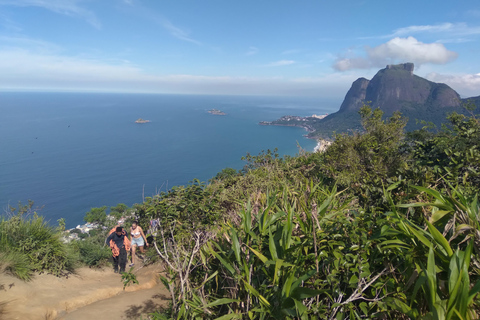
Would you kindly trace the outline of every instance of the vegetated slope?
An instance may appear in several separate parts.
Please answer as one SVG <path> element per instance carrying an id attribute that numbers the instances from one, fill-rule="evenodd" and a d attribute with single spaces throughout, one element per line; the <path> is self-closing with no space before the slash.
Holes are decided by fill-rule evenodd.
<path id="1" fill-rule="evenodd" d="M 168 272 L 162 280 L 172 293 L 172 307 L 156 317 L 191 319 L 358 319 L 440 319 L 439 313 L 455 314 L 458 319 L 478 319 L 480 304 L 477 294 L 480 290 L 479 253 L 472 249 L 480 243 L 480 213 L 477 196 L 480 183 L 480 122 L 478 118 L 454 114 L 449 117 L 449 129 L 443 128 L 436 133 L 424 130 L 405 136 L 405 119 L 397 114 L 384 121 L 382 110 L 367 108 L 359 110 L 363 131 L 348 135 L 339 135 L 324 153 L 303 153 L 296 157 L 279 158 L 275 151 L 268 151 L 256 156 L 246 155 L 247 165 L 239 173 L 232 169 L 224 169 L 208 185 L 195 181 L 189 186 L 179 187 L 146 200 L 139 208 L 140 220 L 159 219 L 160 229 L 156 244 L 162 261 L 166 263 Z"/>
<path id="2" fill-rule="evenodd" d="M 480 301 L 477 297 L 480 290 L 480 255 L 477 249 L 480 243 L 480 210 L 478 199 L 480 180 L 480 118 L 454 114 L 449 117 L 449 129 L 443 128 L 438 132 L 419 131 L 405 136 L 405 119 L 396 114 L 387 120 L 382 119 L 383 111 L 366 107 L 360 110 L 363 132 L 339 136 L 324 153 L 302 153 L 295 157 L 278 158 L 277 150 L 264 152 L 258 156 L 245 155 L 247 163 L 243 170 L 225 169 L 207 184 L 194 179 L 188 186 L 178 186 L 145 200 L 132 208 L 144 230 L 152 219 L 157 219 L 158 229 L 152 232 L 153 247 L 167 269 L 161 280 L 172 296 L 171 306 L 152 315 L 154 319 L 302 319 L 440 319 L 439 314 L 456 315 L 450 319 L 479 319 Z M 11 249 L 17 251 L 24 249 L 11 245 Z"/>

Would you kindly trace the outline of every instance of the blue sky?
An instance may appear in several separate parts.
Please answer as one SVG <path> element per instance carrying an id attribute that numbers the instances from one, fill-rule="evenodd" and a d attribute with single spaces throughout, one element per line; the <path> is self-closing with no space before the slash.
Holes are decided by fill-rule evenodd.
<path id="1" fill-rule="evenodd" d="M 360 77 L 371 78 L 380 69 L 391 63 L 415 62 L 415 74 L 434 81 L 447 83 L 464 97 L 480 95 L 480 0 L 441 1 L 427 0 L 404 1 L 368 0 L 278 0 L 274 1 L 178 0 L 0 0 L 0 90 L 90 91 L 167 93 L 314 96 L 336 99 L 342 99 L 353 81 Z"/>

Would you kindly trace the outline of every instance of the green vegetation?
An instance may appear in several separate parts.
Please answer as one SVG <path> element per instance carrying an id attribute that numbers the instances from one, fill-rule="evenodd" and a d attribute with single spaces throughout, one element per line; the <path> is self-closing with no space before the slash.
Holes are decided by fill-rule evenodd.
<path id="1" fill-rule="evenodd" d="M 63 276 L 73 272 L 75 268 L 80 266 L 99 267 L 106 265 L 111 256 L 110 247 L 103 245 L 110 229 L 116 222 L 108 220 L 105 211 L 107 207 L 93 208 L 85 214 L 85 221 L 100 223 L 107 228 L 97 228 L 84 233 L 78 229 L 73 229 L 70 233 L 75 233 L 79 240 L 67 242 L 64 239 L 65 233 L 65 219 L 58 219 L 59 226 L 55 228 L 46 223 L 43 217 L 39 216 L 33 208 L 34 202 L 30 201 L 25 205 L 19 203 L 18 208 L 11 207 L 6 217 L 2 217 L 0 221 L 0 272 L 6 272 L 26 281 L 31 280 L 35 273 L 48 273 L 58 276 Z M 126 213 L 129 209 L 123 203 L 111 208 L 113 217 L 121 212 Z"/>
<path id="2" fill-rule="evenodd" d="M 88 212 L 86 214 L 84 218 L 84 222 L 103 224 L 105 223 L 107 218 L 106 212 L 107 206 L 102 206 L 104 207 L 97 208 L 93 208 Z"/>
<path id="3" fill-rule="evenodd" d="M 139 215 L 145 220 L 156 218 L 162 222 L 153 246 L 169 272 L 161 279 L 172 295 L 172 306 L 162 313 L 151 315 L 156 319 L 359 319 L 363 318 L 402 319 L 477 319 L 479 314 L 479 254 L 480 234 L 477 175 L 480 163 L 478 155 L 480 125 L 476 117 L 453 114 L 449 117 L 450 125 L 434 132 L 425 128 L 412 134 L 404 134 L 406 120 L 397 113 L 384 121 L 381 111 L 364 107 L 360 113 L 363 131 L 349 135 L 337 135 L 334 143 L 322 154 L 302 153 L 296 157 L 279 158 L 275 150 L 244 158 L 248 163 L 241 172 L 225 168 L 207 186 L 197 182 L 146 200 Z"/>
<path id="4" fill-rule="evenodd" d="M 478 319 L 480 314 L 480 212 L 478 199 L 480 176 L 480 122 L 473 113 L 469 116 L 453 113 L 448 118 L 449 123 L 439 129 L 428 126 L 413 133 L 405 133 L 406 119 L 397 113 L 385 120 L 381 111 L 365 107 L 360 112 L 362 130 L 351 135 L 339 134 L 324 154 L 301 152 L 295 157 L 280 158 L 276 150 L 267 150 L 256 156 L 246 154 L 244 170 L 223 169 L 208 184 L 196 180 L 149 198 L 129 209 L 123 204 L 111 208 L 111 215 L 119 217 L 129 211 L 134 211 L 143 229 L 148 231 L 150 219 L 159 219 L 159 228 L 150 235 L 154 251 L 167 270 L 161 279 L 172 295 L 170 308 L 150 315 L 154 319 Z M 49 230 L 55 239 L 62 229 L 49 229 L 39 217 L 28 219 L 18 214 L 1 221 L 2 246 L 0 268 L 20 276 L 37 271 L 46 271 L 50 264 L 43 265 L 30 259 L 32 246 L 14 243 L 10 226 L 35 223 Z M 100 229 L 67 246 L 62 244 L 49 260 L 59 264 L 58 270 L 70 270 L 68 251 L 77 251 L 76 259 L 86 265 L 99 266 L 110 253 L 102 246 L 107 230 Z M 106 207 L 90 209 L 84 220 L 108 223 Z M 123 276 L 124 286 L 137 282 L 131 271 Z"/>
<path id="5" fill-rule="evenodd" d="M 74 269 L 75 255 L 61 240 L 59 231 L 46 223 L 43 218 L 38 216 L 32 210 L 33 202 L 29 202 L 28 206 L 19 204 L 18 210 L 11 208 L 10 219 L 2 218 L 0 221 L 0 257 L 0 268 L 9 272 L 24 280 L 30 280 L 34 271 L 39 272 L 47 272 L 59 276 Z"/>

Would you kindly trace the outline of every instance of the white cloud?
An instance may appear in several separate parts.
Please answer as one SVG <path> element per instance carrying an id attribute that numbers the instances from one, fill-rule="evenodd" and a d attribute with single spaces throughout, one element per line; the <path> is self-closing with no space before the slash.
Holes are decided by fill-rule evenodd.
<path id="1" fill-rule="evenodd" d="M 189 32 L 186 31 L 174 25 L 168 20 L 164 18 L 160 18 L 160 23 L 161 23 L 163 27 L 169 31 L 171 35 L 181 40 L 193 43 L 198 45 L 202 44 L 198 41 L 190 37 Z"/>
<path id="2" fill-rule="evenodd" d="M 129 8 L 129 14 L 135 14 L 139 16 L 143 19 L 146 19 L 162 27 L 170 33 L 174 37 L 183 41 L 189 42 L 198 45 L 202 45 L 202 43 L 191 36 L 189 31 L 186 30 L 175 25 L 168 19 L 162 15 L 156 13 L 152 10 L 140 4 L 136 4 L 136 5 Z"/>
<path id="3" fill-rule="evenodd" d="M 385 43 L 373 48 L 367 47 L 365 49 L 367 57 L 338 58 L 333 66 L 335 70 L 343 71 L 353 69 L 365 69 L 381 67 L 387 64 L 391 64 L 403 62 L 412 62 L 418 65 L 429 63 L 436 64 L 445 64 L 457 58 L 458 54 L 452 51 L 447 50 L 443 44 L 439 43 L 423 43 L 412 37 L 404 38 L 397 37 Z"/>
<path id="4" fill-rule="evenodd" d="M 250 77 L 189 75 L 185 74 L 172 74 L 168 75 L 150 74 L 135 65 L 128 63 L 116 63 L 100 60 L 66 56 L 53 52 L 36 53 L 26 49 L 5 48 L 0 50 L 0 90 L 14 90 L 87 91 L 120 92 L 167 93 L 190 94 L 226 94 L 249 95 L 293 95 L 320 96 L 339 100 L 338 107 L 351 82 L 358 76 L 346 73 L 336 73 L 317 78 Z"/>
<path id="5" fill-rule="evenodd" d="M 1 48 L 5 49 L 6 48 L 16 48 L 20 47 L 26 49 L 32 50 L 36 52 L 43 53 L 48 53 L 57 52 L 61 51 L 61 47 L 55 44 L 42 40 L 34 39 L 26 37 L 16 36 L 17 37 L 8 36 L 4 36 L 0 35 L 0 41 L 2 44 Z"/>
<path id="6" fill-rule="evenodd" d="M 459 55 L 452 51 L 447 50 L 444 45 L 437 43 L 423 43 L 412 37 L 406 38 L 395 38 L 386 43 L 374 48 L 367 49 L 368 56 L 374 60 L 388 60 L 392 59 L 394 60 L 413 61 L 419 64 L 429 63 L 438 64 L 444 64 L 453 60 Z"/>
<path id="7" fill-rule="evenodd" d="M 414 25 L 396 29 L 391 33 L 386 35 L 366 37 L 362 37 L 359 39 L 379 39 L 401 37 L 407 37 L 415 35 L 420 35 L 425 36 L 429 35 L 434 36 L 440 35 L 445 40 L 437 41 L 438 42 L 449 43 L 454 41 L 459 38 L 468 38 L 473 36 L 480 35 L 480 26 L 471 26 L 464 22 L 456 23 L 445 22 L 440 24 L 432 25 Z M 469 41 L 473 41 L 473 39 L 469 39 Z"/>
<path id="8" fill-rule="evenodd" d="M 426 78 L 432 81 L 437 82 L 444 83 L 448 85 L 457 91 L 463 97 L 480 96 L 480 73 L 474 74 L 441 74 L 432 72 L 426 75 Z"/>
<path id="9" fill-rule="evenodd" d="M 480 18 L 480 10 L 470 10 L 465 13 L 469 16 L 477 17 Z"/>
<path id="10" fill-rule="evenodd" d="M 97 60 L 63 56 L 50 53 L 32 53 L 27 49 L 16 49 L 8 49 L 0 51 L 0 72 L 5 79 L 28 80 L 29 77 L 33 81 L 43 81 L 67 79 L 89 80 L 93 80 L 97 77 L 103 80 L 112 80 L 138 76 L 140 70 L 130 65 L 110 65 Z"/>
<path id="11" fill-rule="evenodd" d="M 460 24 L 455 25 L 451 23 L 442 23 L 444 24 L 430 25 L 418 25 L 405 27 L 397 29 L 390 35 L 387 37 L 392 37 L 407 36 L 418 33 L 440 33 L 438 32 L 444 33 L 458 28 Z M 461 25 L 465 26 L 464 24 Z"/>
<path id="12" fill-rule="evenodd" d="M 397 29 L 391 34 L 385 37 L 394 37 L 409 36 L 415 34 L 425 34 L 427 33 L 434 34 L 438 33 L 443 35 L 458 36 L 480 35 L 480 27 L 474 27 L 470 26 L 466 23 L 446 23 L 439 24 L 433 25 L 415 25 Z"/>
<path id="13" fill-rule="evenodd" d="M 22 29 L 21 25 L 11 19 L 5 14 L 1 12 L 0 13 L 0 26 L 1 26 L 7 30 L 10 31 L 16 32 L 20 32 L 23 30 Z"/>
<path id="14" fill-rule="evenodd" d="M 99 29 L 101 28 L 101 23 L 97 18 L 94 13 L 77 5 L 80 0 L 0 0 L 0 5 L 28 7 L 29 6 L 44 8 L 44 9 L 52 11 L 56 13 L 65 15 L 70 16 L 77 16 L 84 19 L 93 26 Z"/>
<path id="15" fill-rule="evenodd" d="M 273 62 L 272 62 L 264 66 L 269 67 L 275 67 L 291 65 L 296 63 L 296 61 L 292 60 L 281 60 Z"/>
<path id="16" fill-rule="evenodd" d="M 251 56 L 257 54 L 259 50 L 258 49 L 257 47 L 252 46 L 251 45 L 246 53 L 247 56 Z"/>

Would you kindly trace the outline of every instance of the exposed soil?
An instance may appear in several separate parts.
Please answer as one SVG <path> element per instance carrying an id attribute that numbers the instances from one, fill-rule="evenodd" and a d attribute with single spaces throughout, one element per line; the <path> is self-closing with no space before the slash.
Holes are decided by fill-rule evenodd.
<path id="1" fill-rule="evenodd" d="M 91 320 L 110 319 L 141 319 L 147 319 L 146 314 L 167 306 L 170 298 L 168 290 L 158 281 L 161 268 L 157 265 L 143 267 L 139 265 L 133 271 L 137 275 L 138 285 L 131 285 L 124 290 L 121 275 L 115 274 L 111 268 L 97 269 L 82 268 L 67 278 L 60 278 L 50 275 L 37 275 L 31 282 L 24 282 L 14 277 L 4 274 L 0 274 L 0 319 L 11 320 L 15 319 L 44 320 L 64 319 L 71 320 L 87 319 Z"/>

